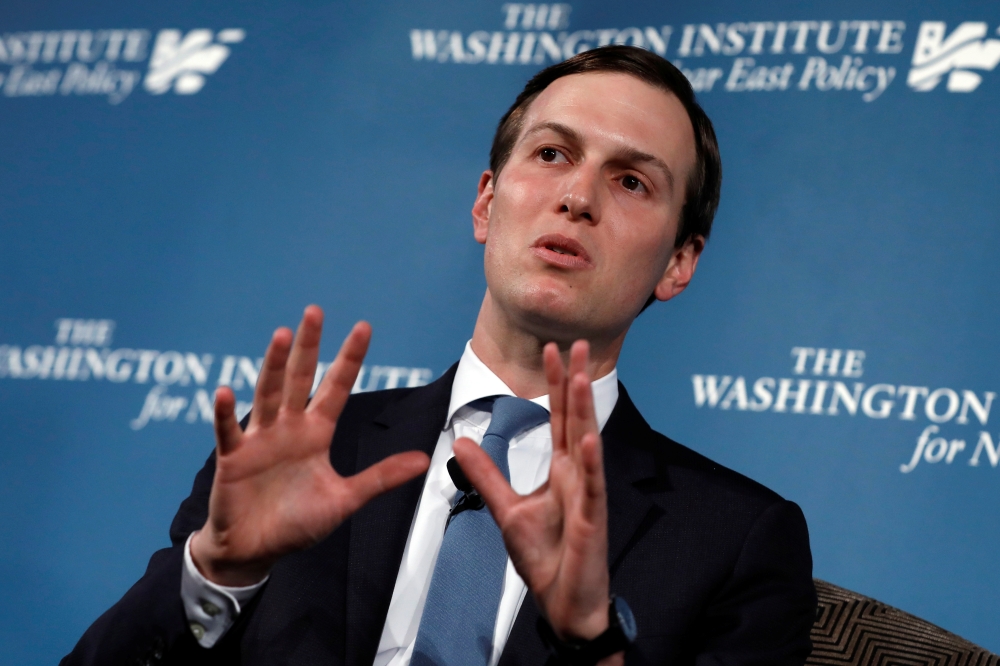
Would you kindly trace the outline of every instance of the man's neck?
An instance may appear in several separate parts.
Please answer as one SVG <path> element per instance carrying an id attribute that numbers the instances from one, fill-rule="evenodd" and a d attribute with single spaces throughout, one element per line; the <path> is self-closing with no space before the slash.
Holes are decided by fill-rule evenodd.
<path id="1" fill-rule="evenodd" d="M 519 397 L 531 399 L 547 394 L 549 390 L 544 371 L 542 354 L 545 344 L 551 341 L 518 326 L 508 318 L 492 300 L 488 291 L 478 316 L 471 343 L 475 355 Z M 615 368 L 625 335 L 624 331 L 620 336 L 608 341 L 590 339 L 590 361 L 587 369 L 592 381 L 604 376 Z M 557 340 L 564 363 L 568 363 L 569 348 L 574 339 Z"/>

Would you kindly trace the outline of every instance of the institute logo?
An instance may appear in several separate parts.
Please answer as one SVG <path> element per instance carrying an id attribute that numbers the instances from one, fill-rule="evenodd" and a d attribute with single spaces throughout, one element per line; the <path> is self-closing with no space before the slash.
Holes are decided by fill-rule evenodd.
<path id="1" fill-rule="evenodd" d="M 921 24 L 918 34 L 910 72 L 907 78 L 907 84 L 916 91 L 925 92 L 935 89 L 947 74 L 946 89 L 950 92 L 972 92 L 981 84 L 982 76 L 973 69 L 992 71 L 1000 61 L 1000 39 L 985 39 L 989 28 L 985 22 L 963 22 L 946 37 L 946 26 L 945 22 L 927 21 Z"/>
<path id="2" fill-rule="evenodd" d="M 71 30 L 19 32 L 0 35 L 0 98 L 27 98 L 69 96 L 104 96 L 110 104 L 120 104 L 141 86 L 148 94 L 159 95 L 170 92 L 180 95 L 191 95 L 203 90 L 209 76 L 215 74 L 229 58 L 235 45 L 243 41 L 247 35 L 242 28 L 228 28 L 216 31 L 205 27 L 185 31 L 177 29 L 162 29 L 155 33 L 144 29 Z"/>
<path id="3" fill-rule="evenodd" d="M 252 393 L 258 378 L 263 359 L 233 354 L 218 354 L 112 346 L 117 327 L 114 320 L 100 319 L 60 318 L 55 321 L 55 339 L 37 344 L 0 344 L 0 380 L 42 380 L 62 383 L 99 382 L 123 386 L 139 385 L 138 390 L 145 393 L 136 416 L 128 421 L 128 426 L 137 432 L 154 423 L 210 424 L 214 419 L 214 388 L 221 386 L 230 386 L 237 395 L 236 414 L 241 419 L 252 407 Z M 365 364 L 359 371 L 352 393 L 426 385 L 432 378 L 432 370 L 428 368 Z M 332 362 L 318 362 L 312 390 L 316 389 Z M 178 74 L 171 85 L 177 86 L 185 74 Z M 193 86 L 192 79 L 180 86 Z M 194 70 L 199 75 L 206 74 L 205 70 Z"/>
<path id="4" fill-rule="evenodd" d="M 754 413 L 764 412 L 824 419 L 862 416 L 875 420 L 897 419 L 918 424 L 923 427 L 914 444 L 901 445 L 900 474 L 910 474 L 920 464 L 949 466 L 963 460 L 967 466 L 998 468 L 1000 464 L 1000 434 L 995 441 L 988 425 L 992 407 L 998 395 L 996 391 L 927 386 L 914 382 L 890 382 L 864 379 L 866 351 L 856 349 L 837 349 L 798 346 L 791 348 L 791 377 L 764 376 L 755 379 L 735 374 L 692 374 L 694 406 L 698 409 Z"/>
<path id="5" fill-rule="evenodd" d="M 908 88 L 921 93 L 935 89 L 944 78 L 947 92 L 972 92 L 981 84 L 981 71 L 992 71 L 1000 61 L 1000 39 L 988 38 L 989 26 L 986 22 L 962 22 L 948 34 L 945 22 L 929 20 L 915 24 L 889 17 L 861 16 L 837 20 L 784 17 L 749 17 L 734 21 L 671 24 L 669 13 L 658 11 L 641 15 L 623 14 L 624 25 L 571 25 L 572 7 L 568 4 L 503 3 L 500 20 L 492 26 L 415 26 L 408 32 L 411 59 L 434 64 L 541 66 L 559 62 L 590 49 L 615 44 L 645 48 L 667 58 L 684 73 L 696 93 L 806 93 L 855 94 L 863 103 L 878 100 L 905 72 Z"/>

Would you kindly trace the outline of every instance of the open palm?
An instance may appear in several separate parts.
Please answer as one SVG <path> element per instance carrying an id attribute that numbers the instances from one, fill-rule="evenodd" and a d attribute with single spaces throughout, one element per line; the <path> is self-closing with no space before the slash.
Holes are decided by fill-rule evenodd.
<path id="1" fill-rule="evenodd" d="M 471 482 L 483 497 L 501 530 L 513 564 L 535 597 L 541 610 L 556 631 L 566 637 L 593 638 L 602 632 L 608 624 L 609 578 L 607 559 L 607 506 L 600 434 L 597 426 L 589 378 L 586 373 L 589 349 L 586 342 L 579 341 L 571 348 L 568 372 L 564 367 L 555 344 L 545 345 L 544 360 L 550 399 L 553 451 L 548 481 L 530 495 L 522 496 L 517 494 L 485 453 L 472 440 L 464 439 L 455 442 L 455 454 Z"/>
<path id="2" fill-rule="evenodd" d="M 424 453 L 411 452 L 394 455 L 351 477 L 341 477 L 330 464 L 330 446 L 336 425 L 361 366 L 371 335 L 370 326 L 362 321 L 354 326 L 310 402 L 309 398 L 318 359 L 323 313 L 317 306 L 307 307 L 294 340 L 290 329 L 278 328 L 269 344 L 257 384 L 250 419 L 244 432 L 235 417 L 235 397 L 228 387 L 218 389 L 215 408 L 216 467 L 206 524 L 193 538 L 190 549 L 195 563 L 210 580 L 225 585 L 250 585 L 262 579 L 280 556 L 316 544 L 374 496 L 396 487 L 424 472 L 430 462 Z"/>

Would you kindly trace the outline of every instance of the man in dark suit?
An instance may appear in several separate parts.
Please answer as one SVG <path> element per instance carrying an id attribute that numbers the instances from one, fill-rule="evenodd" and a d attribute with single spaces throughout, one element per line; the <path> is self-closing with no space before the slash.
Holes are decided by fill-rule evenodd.
<path id="1" fill-rule="evenodd" d="M 232 391 L 219 389 L 216 402 L 216 448 L 170 527 L 173 547 L 154 554 L 144 577 L 89 629 L 65 663 L 426 664 L 539 664 L 551 657 L 563 663 L 801 664 L 807 656 L 815 603 L 807 529 L 798 506 L 651 430 L 617 381 L 615 366 L 630 323 L 653 300 L 668 300 L 688 286 L 717 207 L 721 172 L 714 133 L 684 77 L 666 61 L 641 49 L 611 47 L 587 52 L 537 74 L 501 121 L 473 209 L 474 237 L 485 246 L 487 289 L 472 338 L 460 362 L 430 386 L 348 396 L 371 336 L 367 324 L 356 324 L 310 403 L 322 318 L 319 308 L 308 307 L 296 335 L 279 328 L 267 350 L 248 421 L 237 425 Z M 495 532 L 501 558 L 488 546 Z"/>

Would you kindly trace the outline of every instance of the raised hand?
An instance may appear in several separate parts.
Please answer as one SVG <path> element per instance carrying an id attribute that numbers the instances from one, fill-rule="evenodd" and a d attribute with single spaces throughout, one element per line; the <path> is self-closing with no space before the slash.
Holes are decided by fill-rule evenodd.
<path id="1" fill-rule="evenodd" d="M 609 577 L 607 558 L 607 505 L 601 440 L 594 411 L 590 380 L 586 372 L 589 348 L 585 341 L 577 341 L 571 348 L 568 372 L 564 366 L 554 342 L 544 348 L 544 365 L 549 388 L 553 450 L 548 481 L 533 493 L 523 496 L 517 494 L 485 453 L 473 441 L 464 438 L 455 441 L 454 454 L 470 481 L 484 499 L 501 530 L 510 558 L 554 630 L 563 638 L 593 639 L 608 627 Z"/>
<path id="2" fill-rule="evenodd" d="M 204 527 L 192 538 L 191 551 L 195 564 L 208 579 L 221 585 L 244 586 L 260 582 L 280 556 L 318 543 L 369 500 L 425 472 L 430 462 L 427 456 L 419 451 L 394 455 L 351 477 L 341 477 L 331 466 L 329 452 L 333 433 L 363 361 L 371 335 L 371 327 L 363 321 L 354 326 L 318 388 L 312 401 L 308 401 L 317 365 L 323 314 L 318 306 L 308 306 L 294 338 L 288 328 L 277 328 L 267 349 L 255 391 L 252 412 L 246 431 L 242 431 L 235 415 L 235 398 L 228 386 L 217 389 L 215 406 L 216 468 L 209 504 L 209 515 Z"/>

